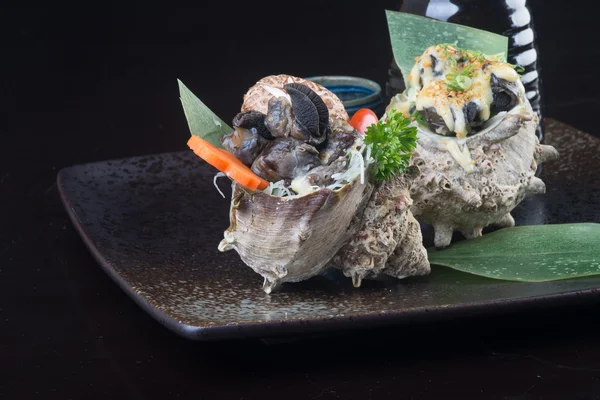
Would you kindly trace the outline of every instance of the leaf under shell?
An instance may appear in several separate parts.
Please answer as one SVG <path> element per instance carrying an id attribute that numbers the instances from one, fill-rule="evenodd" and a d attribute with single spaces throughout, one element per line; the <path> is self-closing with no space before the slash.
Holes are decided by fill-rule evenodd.
<path id="1" fill-rule="evenodd" d="M 595 275 L 600 275 L 600 250 L 597 245 L 600 241 L 600 223 L 571 223 L 521 226 L 501 229 L 474 239 L 457 242 L 442 250 L 428 249 L 429 263 L 448 267 L 468 273 L 495 279 L 513 281 L 538 282 L 551 281 Z"/>

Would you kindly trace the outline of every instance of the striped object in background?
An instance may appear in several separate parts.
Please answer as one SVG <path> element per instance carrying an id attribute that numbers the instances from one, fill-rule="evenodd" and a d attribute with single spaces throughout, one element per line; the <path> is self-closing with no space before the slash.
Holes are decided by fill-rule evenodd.
<path id="1" fill-rule="evenodd" d="M 522 74 L 522 81 L 525 87 L 527 97 L 540 120 L 537 131 L 538 139 L 543 140 L 543 126 L 541 122 L 543 108 L 539 65 L 538 60 L 538 49 L 535 42 L 535 30 L 531 13 L 526 0 L 403 0 L 400 11 L 473 27 L 504 35 L 509 38 L 508 62 L 522 66 L 525 70 Z M 388 74 L 385 94 L 388 99 L 404 90 L 404 83 L 400 70 L 393 59 Z"/>

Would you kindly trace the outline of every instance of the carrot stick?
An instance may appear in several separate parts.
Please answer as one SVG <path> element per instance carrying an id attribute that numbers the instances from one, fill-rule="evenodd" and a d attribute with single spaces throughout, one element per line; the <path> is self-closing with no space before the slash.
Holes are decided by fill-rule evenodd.
<path id="1" fill-rule="evenodd" d="M 191 136 L 187 143 L 190 148 L 194 153 L 241 185 L 251 190 L 265 189 L 270 183 L 256 174 L 232 154 L 222 149 L 216 147 L 207 141 L 197 136 Z"/>

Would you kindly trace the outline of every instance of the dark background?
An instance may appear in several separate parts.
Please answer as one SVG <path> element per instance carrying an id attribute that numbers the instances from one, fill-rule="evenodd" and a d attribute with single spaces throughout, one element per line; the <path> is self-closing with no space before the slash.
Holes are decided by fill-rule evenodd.
<path id="1" fill-rule="evenodd" d="M 206 398 L 210 399 L 327 398 L 454 398 L 521 399 L 600 398 L 600 346 L 597 304 L 448 322 L 435 325 L 371 330 L 270 346 L 261 342 L 195 343 L 177 337 L 139 310 L 97 266 L 73 229 L 59 201 L 54 183 L 58 169 L 77 163 L 185 149 L 188 131 L 178 98 L 177 77 L 226 121 L 238 111 L 245 90 L 263 76 L 281 72 L 301 76 L 333 74 L 363 76 L 384 85 L 391 56 L 384 9 L 399 9 L 400 1 L 336 1 L 204 3 L 190 9 L 169 1 L 156 8 L 148 4 L 98 3 L 3 6 L 0 10 L 0 388 L 0 398 L 78 399 L 83 398 Z M 599 58 L 598 23 L 590 1 L 532 0 L 531 4 L 540 53 L 546 115 L 596 135 L 600 85 L 596 74 Z"/>

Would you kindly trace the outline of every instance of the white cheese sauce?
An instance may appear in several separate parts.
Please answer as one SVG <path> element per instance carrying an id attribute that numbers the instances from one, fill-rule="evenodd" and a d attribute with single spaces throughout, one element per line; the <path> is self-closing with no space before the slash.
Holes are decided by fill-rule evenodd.
<path id="1" fill-rule="evenodd" d="M 517 84 L 519 92 L 523 92 L 518 74 L 512 66 L 502 61 L 501 55 L 491 56 L 478 53 L 459 50 L 449 45 L 438 45 L 427 48 L 423 54 L 415 59 L 415 63 L 407 80 L 407 90 L 393 99 L 389 106 L 397 109 L 407 116 L 411 113 L 413 107 L 420 111 L 426 109 L 433 108 L 443 121 L 448 130 L 460 138 L 466 137 L 470 130 L 465 111 L 465 106 L 470 103 L 474 103 L 477 107 L 477 113 L 475 119 L 479 121 L 487 121 L 492 115 L 491 109 L 493 100 L 492 81 L 492 75 L 500 79 Z M 458 91 L 453 85 L 452 75 L 462 75 L 464 85 L 460 86 Z M 532 54 L 526 54 L 523 58 L 528 60 L 536 56 Z M 444 128 L 437 128 L 437 133 L 443 133 Z M 524 93 L 520 93 L 519 102 L 524 97 Z"/>

